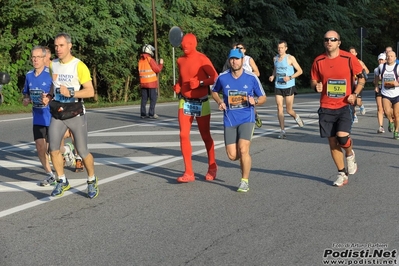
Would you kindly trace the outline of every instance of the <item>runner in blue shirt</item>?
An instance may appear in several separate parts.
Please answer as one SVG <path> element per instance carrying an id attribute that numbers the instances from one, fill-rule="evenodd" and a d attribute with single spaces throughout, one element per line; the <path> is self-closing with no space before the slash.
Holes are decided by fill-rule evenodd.
<path id="1" fill-rule="evenodd" d="M 49 110 L 49 106 L 44 105 L 42 101 L 42 93 L 49 93 L 52 82 L 48 67 L 45 66 L 46 50 L 40 46 L 36 46 L 32 49 L 31 58 L 34 69 L 30 70 L 26 75 L 24 87 L 22 92 L 24 96 L 23 101 L 23 105 L 26 106 L 30 103 L 32 103 L 33 126 L 33 134 L 39 159 L 47 175 L 46 179 L 40 185 L 48 185 L 56 183 L 55 178 L 50 166 L 47 154 L 48 142 L 47 144 L 48 134 L 48 129 L 51 119 L 51 115 Z"/>
<path id="2" fill-rule="evenodd" d="M 219 106 L 219 110 L 224 110 L 224 139 L 226 147 L 226 153 L 231 161 L 240 160 L 240 164 L 242 175 L 241 181 L 238 188 L 237 192 L 246 192 L 249 190 L 248 181 L 251 165 L 251 158 L 249 152 L 251 140 L 253 133 L 255 121 L 255 115 L 254 106 L 261 105 L 266 102 L 266 95 L 258 78 L 254 74 L 243 69 L 243 59 L 244 55 L 240 49 L 231 49 L 229 57 L 230 68 L 219 75 L 212 89 L 212 96 Z M 223 99 L 220 98 L 219 93 L 223 93 Z"/>

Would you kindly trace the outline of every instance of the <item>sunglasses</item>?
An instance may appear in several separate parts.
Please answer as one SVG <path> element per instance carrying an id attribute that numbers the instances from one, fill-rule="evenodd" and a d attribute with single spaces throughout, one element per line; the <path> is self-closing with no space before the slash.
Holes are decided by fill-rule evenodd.
<path id="1" fill-rule="evenodd" d="M 242 49 L 246 49 L 243 47 L 236 47 L 236 48 L 241 50 Z"/>
<path id="2" fill-rule="evenodd" d="M 324 42 L 330 42 L 328 41 L 335 42 L 339 41 L 339 39 L 334 37 L 333 37 L 327 37 L 329 38 L 324 38 Z"/>

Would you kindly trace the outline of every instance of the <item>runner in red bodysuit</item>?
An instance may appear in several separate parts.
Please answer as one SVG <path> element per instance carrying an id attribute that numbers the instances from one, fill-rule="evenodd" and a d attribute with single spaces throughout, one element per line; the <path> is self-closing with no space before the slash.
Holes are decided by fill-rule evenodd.
<path id="1" fill-rule="evenodd" d="M 197 44 L 197 40 L 195 35 L 190 33 L 185 35 L 182 40 L 182 48 L 185 55 L 177 59 L 179 71 L 179 78 L 177 83 L 174 87 L 175 92 L 181 95 L 179 103 L 178 117 L 180 130 L 180 144 L 185 166 L 185 171 L 183 175 L 177 178 L 177 182 L 185 183 L 195 181 L 194 172 L 192 166 L 192 148 L 190 140 L 190 129 L 195 116 L 200 133 L 206 147 L 208 156 L 208 171 L 204 179 L 209 181 L 215 179 L 217 170 L 215 158 L 214 143 L 210 131 L 210 104 L 208 100 L 208 86 L 213 85 L 218 75 L 213 65 L 207 56 L 201 53 L 196 50 Z"/>

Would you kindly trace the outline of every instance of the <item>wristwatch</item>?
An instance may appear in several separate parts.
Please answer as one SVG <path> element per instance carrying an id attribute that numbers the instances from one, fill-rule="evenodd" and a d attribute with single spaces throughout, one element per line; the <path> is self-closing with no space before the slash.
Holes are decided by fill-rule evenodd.
<path id="1" fill-rule="evenodd" d="M 255 101 L 255 105 L 258 104 L 258 99 L 256 98 L 253 100 Z"/>
<path id="2" fill-rule="evenodd" d="M 204 81 L 200 81 L 199 83 L 201 87 L 204 85 Z"/>
<path id="3" fill-rule="evenodd" d="M 74 97 L 75 95 L 75 91 L 73 90 L 71 91 L 70 92 L 70 97 Z"/>

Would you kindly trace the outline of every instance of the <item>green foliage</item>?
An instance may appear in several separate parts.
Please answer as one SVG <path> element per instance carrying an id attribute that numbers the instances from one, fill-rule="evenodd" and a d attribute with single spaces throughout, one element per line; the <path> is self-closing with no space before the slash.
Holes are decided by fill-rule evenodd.
<path id="1" fill-rule="evenodd" d="M 248 54 L 254 58 L 261 72 L 261 80 L 265 86 L 272 86 L 267 80 L 273 69 L 272 59 L 276 54 L 278 40 L 283 39 L 288 42 L 288 52 L 296 57 L 304 72 L 299 81 L 299 86 L 307 87 L 309 83 L 309 73 L 313 58 L 324 50 L 322 39 L 324 33 L 330 29 L 335 29 L 340 33 L 342 40 L 341 49 L 347 49 L 351 46 L 356 46 L 360 57 L 360 39 L 357 32 L 360 27 L 366 28 L 368 35 L 363 41 L 362 52 L 363 61 L 372 69 L 376 62 L 376 55 L 384 50 L 386 46 L 395 46 L 398 41 L 394 33 L 399 31 L 399 25 L 395 22 L 399 16 L 399 2 L 384 0 L 373 3 L 369 0 L 354 1 L 336 0 L 302 0 L 200 0 L 196 1 L 176 0 L 154 0 L 155 6 L 156 35 L 154 35 L 154 21 L 152 1 L 126 0 L 80 0 L 72 1 L 50 0 L 2 0 L 0 7 L 0 71 L 7 71 L 11 76 L 11 82 L 3 88 L 6 105 L 20 104 L 21 92 L 26 72 L 32 67 L 29 60 L 31 50 L 34 45 L 47 45 L 53 49 L 53 39 L 56 34 L 67 31 L 72 37 L 74 55 L 86 63 L 91 71 L 96 91 L 95 101 L 115 102 L 136 100 L 140 98 L 137 64 L 142 46 L 147 43 L 154 45 L 157 50 L 156 59 L 164 58 L 164 68 L 159 76 L 161 97 L 172 97 L 173 73 L 178 70 L 173 68 L 173 63 L 183 53 L 179 47 L 175 48 L 175 57 L 168 36 L 171 26 L 178 26 L 186 33 L 193 32 L 198 38 L 198 50 L 205 53 L 214 64 L 217 70 L 221 70 L 233 42 L 240 41 L 246 44 Z"/>

